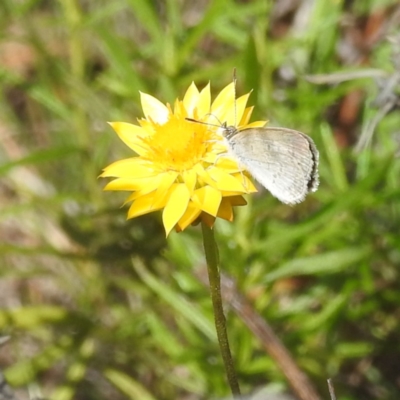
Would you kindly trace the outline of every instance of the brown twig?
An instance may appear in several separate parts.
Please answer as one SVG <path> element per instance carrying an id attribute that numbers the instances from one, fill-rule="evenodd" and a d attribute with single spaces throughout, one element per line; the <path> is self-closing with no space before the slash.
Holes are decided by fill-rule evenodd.
<path id="1" fill-rule="evenodd" d="M 329 392 L 331 399 L 332 400 L 336 400 L 336 397 L 333 384 L 331 378 L 330 378 L 327 380 Z"/>
<path id="2" fill-rule="evenodd" d="M 292 357 L 281 341 L 280 341 L 266 321 L 256 312 L 251 304 L 244 296 L 239 293 L 233 280 L 225 275 L 221 274 L 221 281 L 222 295 L 224 302 L 230 305 L 236 313 L 253 333 L 260 341 L 268 353 L 275 361 L 287 379 L 295 394 L 302 400 L 321 400 L 321 399 L 306 375 L 299 369 Z M 198 273 L 199 278 L 204 284 L 208 284 L 204 269 Z"/>

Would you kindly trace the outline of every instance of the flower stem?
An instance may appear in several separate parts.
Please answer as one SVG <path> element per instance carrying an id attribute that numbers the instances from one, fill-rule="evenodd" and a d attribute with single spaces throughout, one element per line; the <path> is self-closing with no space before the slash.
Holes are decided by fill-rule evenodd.
<path id="1" fill-rule="evenodd" d="M 215 241 L 213 230 L 207 226 L 205 222 L 202 222 L 202 227 L 203 241 L 207 265 L 211 297 L 213 306 L 215 325 L 220 349 L 224 364 L 229 385 L 233 395 L 240 395 L 240 390 L 236 373 L 234 366 L 229 344 L 226 326 L 226 321 L 223 309 L 221 293 L 221 288 L 219 266 L 219 258 L 217 245 Z"/>

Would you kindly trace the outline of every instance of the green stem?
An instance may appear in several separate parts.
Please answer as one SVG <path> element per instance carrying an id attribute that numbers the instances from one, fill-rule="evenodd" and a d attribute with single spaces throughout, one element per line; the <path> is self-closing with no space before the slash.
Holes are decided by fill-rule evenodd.
<path id="1" fill-rule="evenodd" d="M 89 121 L 86 110 L 76 102 L 82 101 L 82 86 L 85 79 L 86 57 L 83 35 L 84 22 L 83 18 L 84 14 L 80 0 L 60 0 L 64 12 L 63 16 L 66 22 L 68 29 L 68 41 L 71 83 L 70 93 L 72 101 L 77 104 L 71 111 L 71 121 L 77 142 L 82 149 L 82 165 L 83 181 L 86 186 L 90 200 L 98 204 L 100 193 L 98 189 L 98 184 L 94 178 L 98 173 L 98 167 L 91 157 L 92 147 L 91 137 L 89 133 Z"/>
<path id="2" fill-rule="evenodd" d="M 221 292 L 218 249 L 215 240 L 213 230 L 202 221 L 202 226 L 203 240 L 208 272 L 210 290 L 214 313 L 214 318 L 219 345 L 225 368 L 228 381 L 231 391 L 233 395 L 240 395 L 240 390 L 236 373 L 234 366 L 229 344 L 226 325 L 226 321 L 223 309 Z"/>

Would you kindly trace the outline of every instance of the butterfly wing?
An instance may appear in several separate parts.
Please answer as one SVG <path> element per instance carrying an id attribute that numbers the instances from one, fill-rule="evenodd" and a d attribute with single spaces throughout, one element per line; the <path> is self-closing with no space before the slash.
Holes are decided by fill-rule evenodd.
<path id="1" fill-rule="evenodd" d="M 291 129 L 268 127 L 264 128 L 251 128 L 238 131 L 227 141 L 231 153 L 254 177 L 258 181 L 283 203 L 292 204 L 302 202 L 309 191 L 315 191 L 319 185 L 318 174 L 318 163 L 319 155 L 314 143 L 307 135 Z"/>

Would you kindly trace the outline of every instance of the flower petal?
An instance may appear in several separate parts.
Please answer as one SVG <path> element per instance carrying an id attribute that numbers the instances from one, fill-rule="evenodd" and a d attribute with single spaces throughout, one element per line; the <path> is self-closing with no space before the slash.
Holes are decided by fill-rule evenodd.
<path id="1" fill-rule="evenodd" d="M 234 108 L 236 109 L 234 114 L 233 117 L 233 121 L 228 118 L 227 119 L 228 126 L 231 124 L 236 124 L 236 126 L 238 126 L 240 121 L 241 121 L 245 112 L 248 99 L 251 93 L 252 92 L 250 92 L 236 99 L 236 103 Z M 229 117 L 232 118 L 232 116 Z"/>
<path id="2" fill-rule="evenodd" d="M 199 95 L 197 107 L 196 106 L 197 112 L 197 116 L 195 113 L 192 117 L 202 119 L 206 114 L 210 113 L 211 109 L 211 98 L 210 87 L 210 83 L 208 83 L 201 91 Z"/>
<path id="3" fill-rule="evenodd" d="M 207 170 L 208 173 L 215 183 L 214 187 L 219 190 L 241 192 L 245 193 L 247 191 L 242 183 L 246 182 L 244 181 L 244 174 L 241 181 L 230 174 L 226 172 L 219 168 L 212 167 Z"/>
<path id="4" fill-rule="evenodd" d="M 191 197 L 196 205 L 205 212 L 215 217 L 216 217 L 221 201 L 222 197 L 221 192 L 209 186 L 205 186 L 195 191 L 195 194 Z"/>
<path id="5" fill-rule="evenodd" d="M 220 208 L 219 208 L 218 212 L 217 217 L 230 221 L 233 221 L 233 210 L 232 205 L 230 201 L 230 198 L 223 198 L 221 202 Z"/>
<path id="6" fill-rule="evenodd" d="M 247 170 L 243 172 L 235 173 L 233 175 L 236 179 L 240 179 L 246 191 L 246 193 L 254 193 L 258 192 L 258 191 L 251 180 L 246 174 L 248 174 Z"/>
<path id="7" fill-rule="evenodd" d="M 145 160 L 144 160 L 139 157 L 135 157 L 133 158 L 125 159 L 117 161 L 111 164 L 105 168 L 103 172 L 100 176 L 103 177 L 112 177 L 129 178 L 133 179 L 150 177 L 155 175 L 160 172 L 154 169 L 154 165 Z"/>
<path id="8" fill-rule="evenodd" d="M 197 176 L 196 172 L 192 169 L 191 169 L 183 172 L 182 175 L 183 180 L 189 190 L 190 194 L 192 194 L 195 188 L 197 181 Z"/>
<path id="9" fill-rule="evenodd" d="M 239 127 L 247 125 L 251 117 L 252 113 L 254 109 L 254 106 L 250 106 L 252 107 L 246 107 L 241 118 L 238 124 Z"/>
<path id="10" fill-rule="evenodd" d="M 154 205 L 157 209 L 159 201 L 160 202 L 165 205 L 165 197 L 167 197 L 171 187 L 175 180 L 178 174 L 177 172 L 169 171 L 169 172 L 161 174 L 151 180 L 144 181 L 141 187 L 127 198 L 124 204 L 137 199 L 137 198 L 148 195 L 150 193 L 152 193 Z"/>
<path id="11" fill-rule="evenodd" d="M 139 155 L 142 155 L 145 149 L 145 146 L 142 141 L 142 138 L 148 136 L 148 132 L 143 128 L 133 124 L 122 122 L 108 122 L 124 143 Z"/>
<path id="12" fill-rule="evenodd" d="M 197 219 L 201 212 L 201 211 L 198 206 L 196 206 L 193 202 L 189 202 L 188 206 L 184 214 L 180 219 L 178 223 L 180 230 L 184 230 L 185 229 L 192 223 Z"/>
<path id="13" fill-rule="evenodd" d="M 235 96 L 235 87 L 234 82 L 232 82 L 223 89 L 218 95 L 212 104 L 211 109 L 211 113 L 217 116 L 218 117 L 217 113 L 222 113 L 222 110 L 226 110 L 225 109 L 230 107 L 234 104 Z M 220 121 L 223 122 L 225 121 Z"/>
<path id="14" fill-rule="evenodd" d="M 169 117 L 169 111 L 167 107 L 161 102 L 157 99 L 152 96 L 145 93 L 140 92 L 141 97 L 141 101 L 143 112 L 146 118 L 146 119 L 150 119 L 155 122 L 161 125 L 168 121 Z"/>
<path id="15" fill-rule="evenodd" d="M 188 206 L 190 198 L 190 194 L 188 188 L 183 184 L 177 184 L 172 187 L 170 193 L 168 200 L 164 209 L 162 217 L 167 236 L 177 223 L 184 214 Z"/>
<path id="16" fill-rule="evenodd" d="M 200 163 L 197 163 L 193 168 L 193 169 L 201 180 L 199 180 L 199 184 L 203 184 L 205 183 L 213 186 L 214 182 L 204 168 Z"/>
<path id="17" fill-rule="evenodd" d="M 201 219 L 205 224 L 211 228 L 212 228 L 215 222 L 216 217 L 215 217 L 204 212 L 201 215 Z"/>
<path id="18" fill-rule="evenodd" d="M 158 201 L 164 201 L 163 198 L 166 195 L 164 194 L 169 192 L 178 175 L 178 173 L 174 171 L 168 171 L 167 173 L 163 174 L 157 188 L 156 192 L 154 194 L 155 202 L 156 206 Z"/>
<path id="19" fill-rule="evenodd" d="M 268 119 L 267 121 L 256 121 L 246 125 L 245 127 L 246 129 L 248 128 L 259 127 L 263 127 L 268 123 Z"/>
<path id="20" fill-rule="evenodd" d="M 233 207 L 234 206 L 242 206 L 247 205 L 247 201 L 242 197 L 244 196 L 239 195 L 237 196 L 233 196 L 229 198 L 229 200 Z"/>
<path id="21" fill-rule="evenodd" d="M 216 135 L 214 140 L 213 138 L 214 144 L 213 142 L 212 150 L 210 150 L 203 156 L 202 160 L 211 164 L 216 164 L 217 160 L 220 159 L 224 158 L 228 158 L 232 159 L 228 152 L 225 144 L 221 138 L 217 136 Z"/>
<path id="22" fill-rule="evenodd" d="M 199 96 L 199 91 L 196 85 L 192 82 L 185 94 L 185 95 L 183 99 L 183 104 L 186 110 L 188 116 L 193 116 L 193 111 L 195 108 L 198 102 Z"/>
<path id="23" fill-rule="evenodd" d="M 128 215 L 127 218 L 129 219 L 133 218 L 161 209 L 165 205 L 161 205 L 161 204 L 157 207 L 154 206 L 153 198 L 152 195 L 147 195 L 149 196 L 145 196 L 141 197 L 134 201 L 134 202 L 130 207 L 128 211 Z"/>
<path id="24" fill-rule="evenodd" d="M 160 186 L 160 182 L 162 177 L 162 174 L 157 176 L 145 178 L 138 179 L 120 178 L 115 179 L 107 184 L 104 188 L 105 191 L 113 190 L 120 191 L 127 191 L 131 190 L 135 191 L 139 191 L 142 193 L 146 194 L 156 190 Z"/>
<path id="25" fill-rule="evenodd" d="M 156 132 L 154 123 L 151 119 L 150 121 L 143 118 L 139 119 L 138 118 L 138 122 L 143 129 L 144 129 L 148 136 L 155 134 L 155 132 Z"/>
<path id="26" fill-rule="evenodd" d="M 164 202 L 164 198 L 169 188 L 165 181 L 165 174 L 161 174 L 151 180 L 150 179 L 139 181 L 140 187 L 125 200 L 124 204 L 129 203 L 127 202 L 133 201 L 139 198 L 147 195 L 150 193 L 152 193 L 154 205 L 157 207 L 159 201 Z M 160 186 L 165 188 L 164 192 L 160 190 Z"/>
<path id="27" fill-rule="evenodd" d="M 154 181 L 153 177 L 150 178 L 138 179 L 119 178 L 114 180 L 110 182 L 105 186 L 103 190 L 108 191 L 112 190 L 119 191 L 133 191 L 140 190 L 141 188 L 149 183 Z"/>
<path id="28" fill-rule="evenodd" d="M 235 100 L 234 98 L 230 103 L 226 103 L 224 107 L 220 107 L 220 109 L 215 112 L 218 116 L 221 122 L 225 122 L 228 126 L 238 126 L 239 122 L 242 118 L 250 93 L 248 93 Z"/>
<path id="29" fill-rule="evenodd" d="M 220 156 L 218 160 L 216 161 L 215 166 L 215 167 L 220 168 L 227 172 L 232 173 L 239 172 L 242 170 L 238 165 L 238 163 L 227 155 L 228 156 Z"/>

